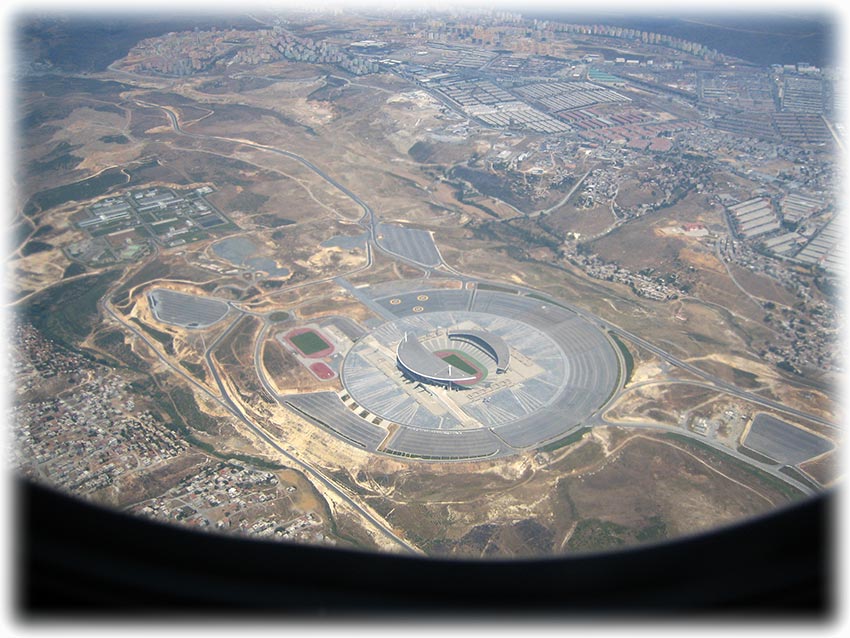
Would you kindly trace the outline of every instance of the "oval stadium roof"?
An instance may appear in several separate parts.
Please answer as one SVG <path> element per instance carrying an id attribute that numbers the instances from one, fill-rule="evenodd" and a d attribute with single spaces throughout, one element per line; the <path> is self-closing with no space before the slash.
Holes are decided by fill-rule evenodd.
<path id="1" fill-rule="evenodd" d="M 397 361 L 401 366 L 415 375 L 441 382 L 457 382 L 472 381 L 476 379 L 477 375 L 471 375 L 456 367 L 450 365 L 423 346 L 415 337 L 406 332 L 404 337 L 400 342 L 397 349 Z"/>
<path id="2" fill-rule="evenodd" d="M 510 357 L 509 349 L 507 345 L 501 338 L 494 334 L 483 330 L 457 330 L 448 332 L 448 338 L 451 340 L 461 340 L 471 343 L 483 351 L 496 361 L 497 371 L 505 371 L 509 365 Z"/>

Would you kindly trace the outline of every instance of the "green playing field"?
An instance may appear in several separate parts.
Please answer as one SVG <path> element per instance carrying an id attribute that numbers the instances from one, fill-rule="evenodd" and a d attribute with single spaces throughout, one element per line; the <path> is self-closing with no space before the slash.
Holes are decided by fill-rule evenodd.
<path id="1" fill-rule="evenodd" d="M 306 355 L 310 355 L 322 351 L 332 346 L 323 339 L 315 332 L 309 331 L 288 338 L 299 350 Z"/>
<path id="2" fill-rule="evenodd" d="M 459 356 L 455 354 L 449 354 L 441 356 L 442 360 L 450 365 L 459 369 L 469 374 L 477 374 L 481 372 Z"/>

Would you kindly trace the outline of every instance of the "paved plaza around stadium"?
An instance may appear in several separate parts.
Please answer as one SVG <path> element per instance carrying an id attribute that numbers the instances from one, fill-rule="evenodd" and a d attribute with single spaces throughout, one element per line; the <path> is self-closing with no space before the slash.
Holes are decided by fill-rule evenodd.
<path id="1" fill-rule="evenodd" d="M 619 383 L 619 361 L 614 346 L 600 329 L 569 310 L 539 298 L 517 293 L 472 289 L 431 289 L 380 285 L 361 288 L 359 293 L 369 295 L 389 319 L 364 336 L 347 352 L 340 372 L 345 391 L 288 395 L 284 401 L 291 409 L 356 446 L 375 452 L 433 460 L 468 459 L 507 455 L 534 448 L 559 439 L 581 426 L 607 402 Z M 417 381 L 398 367 L 396 351 L 407 335 L 431 352 L 456 351 L 487 367 L 486 375 L 467 389 L 454 389 Z M 497 362 L 474 343 L 450 339 L 456 331 L 490 335 L 509 350 L 511 360 L 506 370 L 497 370 Z"/>
<path id="2" fill-rule="evenodd" d="M 424 230 L 408 228 L 394 224 L 380 223 L 377 230 L 379 234 L 378 244 L 385 250 L 426 267 L 435 267 L 441 263 L 441 257 L 431 234 Z"/>

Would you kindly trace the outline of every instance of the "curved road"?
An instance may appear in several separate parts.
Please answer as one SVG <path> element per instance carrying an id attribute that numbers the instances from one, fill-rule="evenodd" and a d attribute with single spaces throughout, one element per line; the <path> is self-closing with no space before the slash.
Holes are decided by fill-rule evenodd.
<path id="1" fill-rule="evenodd" d="M 810 414 L 783 404 L 740 389 L 736 386 L 689 363 L 682 361 L 634 334 L 604 320 L 600 321 L 612 331 L 624 337 L 650 351 L 669 363 L 688 371 L 710 382 L 715 387 L 727 393 L 760 405 L 778 410 L 819 424 L 832 429 L 840 429 L 839 426 L 819 416 Z"/>
<path id="2" fill-rule="evenodd" d="M 235 143 L 280 155 L 297 161 L 311 170 L 343 193 L 358 205 L 364 211 L 357 223 L 369 230 L 371 239 L 375 242 L 376 234 L 373 211 L 361 198 L 326 173 L 320 168 L 305 158 L 293 152 L 262 144 L 241 139 L 214 135 L 205 135 L 187 132 L 181 128 L 176 113 L 164 106 L 136 99 L 135 102 L 141 105 L 162 110 L 169 119 L 172 127 L 178 134 L 197 139 L 205 139 L 225 141 Z"/>
<path id="3" fill-rule="evenodd" d="M 313 478 L 321 483 L 349 505 L 387 537 L 409 553 L 420 554 L 419 550 L 397 535 L 381 521 L 346 494 L 330 479 L 320 471 L 300 460 L 283 448 L 271 437 L 249 419 L 245 415 L 233 401 L 223 384 L 211 359 L 213 350 L 244 316 L 242 312 L 235 308 L 240 313 L 227 329 L 207 348 L 204 357 L 222 394 L 221 398 L 216 396 L 186 372 L 173 365 L 171 361 L 162 355 L 142 332 L 130 324 L 125 322 L 104 298 L 102 305 L 109 314 L 124 327 L 147 344 L 160 360 L 184 379 L 230 412 L 264 441 Z"/>
<path id="4" fill-rule="evenodd" d="M 711 383 L 715 388 L 751 402 L 809 420 L 829 428 L 837 430 L 841 427 L 819 416 L 804 412 L 772 400 L 740 389 L 733 384 L 726 381 L 676 357 L 631 332 L 596 315 L 592 314 L 565 301 L 559 300 L 556 303 L 574 312 L 586 320 L 592 323 L 617 334 L 648 350 L 670 364 L 677 366 Z M 504 282 L 475 277 L 468 278 L 473 281 L 495 285 L 504 285 Z M 510 285 L 527 293 L 541 294 L 539 291 L 520 285 L 512 284 Z"/>
<path id="5" fill-rule="evenodd" d="M 356 194 L 333 178 L 309 160 L 293 152 L 263 144 L 241 139 L 221 136 L 190 133 L 181 128 L 177 115 L 166 106 L 135 99 L 136 104 L 159 109 L 166 114 L 174 131 L 178 134 L 196 139 L 205 139 L 226 141 L 277 154 L 297 161 L 308 168 L 348 197 L 362 209 L 363 213 L 356 223 L 369 232 L 370 239 L 377 249 L 393 258 L 403 261 L 425 271 L 425 278 L 429 276 L 433 268 L 426 266 L 404 256 L 392 252 L 381 246 L 378 239 L 375 216 L 371 207 Z M 462 274 L 453 269 L 444 261 L 440 254 L 441 266 L 453 274 L 460 276 Z"/>
<path id="6" fill-rule="evenodd" d="M 807 419 L 832 429 L 840 429 L 836 425 L 825 419 L 739 389 L 737 386 L 681 360 L 632 333 L 606 320 L 586 312 L 570 304 L 558 301 L 563 305 L 582 317 L 622 336 L 650 351 L 668 362 L 711 382 L 718 388 L 737 397 L 802 418 Z M 248 146 L 282 155 L 298 161 L 343 192 L 360 206 L 364 212 L 358 223 L 368 229 L 375 245 L 380 249 L 376 236 L 373 210 L 361 198 L 332 178 L 310 161 L 292 152 L 248 141 L 216 136 L 199 135 L 185 132 L 180 128 L 177 115 L 166 107 L 136 100 L 140 104 L 161 109 L 168 117 L 174 130 L 184 135 L 196 138 L 216 139 L 244 144 Z M 451 273 L 460 276 L 462 274 L 443 262 L 443 266 Z M 487 283 L 501 283 L 481 279 Z M 532 290 L 520 286 L 528 293 Z"/>
<path id="7" fill-rule="evenodd" d="M 664 360 L 705 380 L 705 385 L 759 405 L 815 422 L 828 428 L 839 429 L 837 425 L 825 419 L 745 391 L 726 381 L 676 357 L 629 331 L 608 321 L 572 305 L 559 300 L 558 303 L 585 319 L 640 346 Z M 349 497 L 331 480 L 319 471 L 300 461 L 278 445 L 271 437 L 247 418 L 229 396 L 211 359 L 212 351 L 238 322 L 241 315 L 215 341 L 206 351 L 204 355 L 221 393 L 223 398 L 220 402 L 255 433 L 277 450 L 347 502 L 385 534 L 408 551 L 417 551 Z M 192 138 L 228 141 L 287 157 L 302 164 L 355 202 L 363 212 L 357 223 L 369 232 L 371 243 L 382 252 L 387 252 L 378 243 L 374 212 L 360 197 L 330 176 L 312 162 L 290 151 L 246 140 L 229 138 L 221 136 L 189 133 L 181 128 L 176 114 L 165 106 L 136 100 L 141 105 L 160 109 L 166 114 L 175 132 Z M 717 449 L 754 465 L 788 482 L 788 478 L 771 468 L 718 444 L 706 442 Z M 442 268 L 464 280 L 496 284 L 501 283 L 476 277 L 467 277 L 442 261 Z M 257 368 L 258 376 L 265 389 L 275 395 L 262 374 Z M 633 426 L 660 429 L 667 429 L 657 424 L 641 423 Z M 261 342 L 259 338 L 255 343 L 255 364 Z M 537 292 L 523 286 L 516 286 L 526 292 Z M 142 335 L 131 326 L 126 326 L 143 339 Z M 189 377 L 183 371 L 177 370 L 185 378 Z M 430 275 L 432 269 L 427 269 L 425 277 Z M 265 336 L 268 325 L 260 333 Z M 605 423 L 600 414 L 597 421 Z M 114 312 L 107 307 L 111 314 L 118 319 Z M 304 282 L 301 286 L 318 282 Z"/>
<path id="8" fill-rule="evenodd" d="M 761 462 L 724 445 L 708 438 L 693 434 L 680 428 L 652 422 L 629 422 L 625 423 L 603 420 L 603 425 L 618 427 L 647 429 L 673 433 L 686 436 L 696 442 L 710 447 L 722 453 L 754 466 L 761 470 L 809 495 L 817 493 L 811 487 L 795 480 L 780 471 L 782 464 L 778 467 Z"/>
<path id="9" fill-rule="evenodd" d="M 244 316 L 240 314 L 210 345 L 204 354 L 205 360 L 221 393 L 223 399 L 231 413 L 247 426 L 258 436 L 293 463 L 298 465 L 307 473 L 341 498 L 388 537 L 407 551 L 411 553 L 419 553 L 419 551 L 397 535 L 383 523 L 346 494 L 330 479 L 321 471 L 305 463 L 287 451 L 262 429 L 245 416 L 243 412 L 232 399 L 219 376 L 217 369 L 212 359 L 212 353 L 219 344 L 235 327 Z M 263 335 L 267 329 L 267 324 L 262 331 Z M 256 343 L 261 344 L 259 338 Z"/>

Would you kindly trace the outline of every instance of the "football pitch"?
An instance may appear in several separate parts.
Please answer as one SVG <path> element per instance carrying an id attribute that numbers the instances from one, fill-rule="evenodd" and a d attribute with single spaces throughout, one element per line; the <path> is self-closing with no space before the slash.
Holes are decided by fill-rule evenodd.
<path id="1" fill-rule="evenodd" d="M 448 354 L 440 357 L 444 361 L 453 367 L 457 368 L 468 374 L 480 374 L 481 370 L 476 368 L 456 354 Z"/>
<path id="2" fill-rule="evenodd" d="M 308 331 L 300 334 L 289 337 L 289 339 L 303 354 L 308 356 L 329 348 L 332 346 L 319 336 L 319 335 L 312 331 Z"/>

